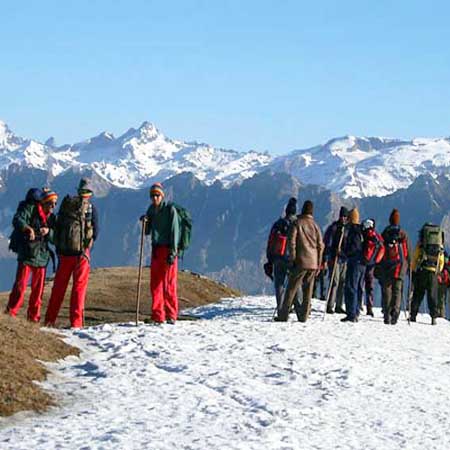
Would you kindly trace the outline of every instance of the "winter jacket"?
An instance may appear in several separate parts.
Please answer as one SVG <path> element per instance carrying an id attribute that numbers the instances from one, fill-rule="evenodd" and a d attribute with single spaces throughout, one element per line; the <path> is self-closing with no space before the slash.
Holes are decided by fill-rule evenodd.
<path id="1" fill-rule="evenodd" d="M 275 253 L 275 247 L 279 247 L 276 242 L 278 234 L 287 240 L 290 228 L 297 219 L 297 215 L 290 215 L 283 217 L 281 217 L 273 224 L 268 238 L 266 250 L 266 257 L 269 262 L 273 262 L 276 260 L 288 260 L 288 252 L 287 245 L 284 255 L 280 255 Z"/>
<path id="2" fill-rule="evenodd" d="M 175 207 L 170 203 L 163 201 L 157 209 L 152 203 L 148 209 L 146 215 L 148 220 L 145 232 L 146 235 L 151 234 L 152 246 L 168 246 L 170 249 L 170 255 L 176 256 L 178 251 L 177 247 L 180 237 L 178 214 Z"/>
<path id="3" fill-rule="evenodd" d="M 325 232 L 324 238 L 325 250 L 325 254 L 324 259 L 327 261 L 332 261 L 335 259 L 342 231 L 344 234 L 341 246 L 341 250 L 339 254 L 339 262 L 345 262 L 346 258 L 345 254 L 342 250 L 345 246 L 346 238 L 348 234 L 348 225 L 344 224 L 338 220 L 329 225 Z"/>
<path id="4" fill-rule="evenodd" d="M 383 259 L 380 264 L 385 278 L 392 279 L 400 279 L 406 276 L 411 261 L 409 239 L 407 233 L 397 225 L 389 225 L 383 230 L 382 235 L 385 246 L 385 254 Z M 398 236 L 398 243 L 392 244 L 392 235 Z M 391 255 L 398 252 L 399 257 L 396 261 Z"/>
<path id="5" fill-rule="evenodd" d="M 289 232 L 288 242 L 289 258 L 290 263 L 294 262 L 302 269 L 311 269 L 316 270 L 320 268 L 324 247 L 320 228 L 314 220 L 312 215 L 307 214 L 303 214 L 298 216 L 296 221 L 293 224 Z"/>
<path id="6" fill-rule="evenodd" d="M 32 204 L 28 203 L 20 206 L 13 219 L 13 225 L 15 229 L 19 234 L 20 238 L 18 241 L 18 261 L 30 266 L 37 267 L 46 267 L 50 258 L 50 253 L 48 244 L 53 241 L 54 228 L 55 224 L 55 216 L 51 213 L 46 218 L 39 204 Z M 27 227 L 33 228 L 36 237 L 34 241 L 30 241 L 28 235 L 25 231 Z M 40 236 L 40 228 L 49 227 L 49 233 L 45 236 Z"/>
<path id="7" fill-rule="evenodd" d="M 348 262 L 351 263 L 356 263 L 363 264 L 363 247 L 364 239 L 361 225 L 352 223 L 347 225 L 348 232 L 343 250 Z"/>

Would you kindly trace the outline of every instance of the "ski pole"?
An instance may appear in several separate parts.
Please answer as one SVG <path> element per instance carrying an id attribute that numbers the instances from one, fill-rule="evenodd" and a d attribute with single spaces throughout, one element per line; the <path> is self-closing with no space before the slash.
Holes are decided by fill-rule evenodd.
<path id="1" fill-rule="evenodd" d="M 136 296 L 136 326 L 138 326 L 139 317 L 140 301 L 141 282 L 142 274 L 143 258 L 144 238 L 146 222 L 147 221 L 145 217 L 142 221 L 141 233 L 140 244 L 139 265 L 138 274 L 137 291 Z"/>
<path id="2" fill-rule="evenodd" d="M 343 226 L 342 229 L 341 233 L 336 252 L 336 255 L 334 259 L 333 267 L 331 275 L 327 293 L 324 312 L 322 320 L 325 320 L 327 312 L 329 302 L 331 294 L 333 288 L 334 280 L 336 272 L 339 255 L 341 248 L 345 231 Z M 337 285 L 336 288 L 337 290 Z"/>

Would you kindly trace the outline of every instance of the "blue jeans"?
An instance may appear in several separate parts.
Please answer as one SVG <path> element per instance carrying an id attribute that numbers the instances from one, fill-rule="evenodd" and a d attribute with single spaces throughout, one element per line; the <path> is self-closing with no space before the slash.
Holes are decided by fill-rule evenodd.
<path id="1" fill-rule="evenodd" d="M 347 261 L 347 269 L 345 281 L 345 300 L 347 317 L 352 320 L 359 316 L 359 300 L 362 299 L 363 294 L 363 290 L 365 270 L 365 266 L 359 262 L 355 262 Z"/>

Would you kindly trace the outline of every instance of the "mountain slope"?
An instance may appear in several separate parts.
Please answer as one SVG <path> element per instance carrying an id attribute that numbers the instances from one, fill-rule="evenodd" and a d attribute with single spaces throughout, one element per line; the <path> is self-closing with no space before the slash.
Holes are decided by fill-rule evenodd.
<path id="1" fill-rule="evenodd" d="M 218 180 L 228 187 L 265 170 L 287 173 L 297 178 L 304 184 L 318 184 L 346 197 L 357 198 L 387 195 L 409 186 L 421 175 L 436 176 L 443 172 L 447 173 L 450 166 L 450 138 L 401 140 L 375 137 L 361 137 L 347 136 L 330 140 L 325 144 L 302 150 L 297 150 L 275 158 L 263 153 L 251 152 L 243 153 L 214 147 L 203 143 L 172 140 L 159 131 L 152 123 L 145 122 L 137 129 L 132 128 L 117 138 L 110 133 L 105 132 L 76 144 L 57 146 L 52 138 L 44 144 L 17 136 L 0 120 L 0 188 L 4 184 L 3 173 L 13 166 L 47 170 L 52 178 L 70 170 L 81 172 L 89 170 L 116 187 L 136 189 L 150 185 L 155 180 L 163 181 L 175 175 L 185 172 L 191 172 L 200 180 L 209 185 Z"/>
<path id="2" fill-rule="evenodd" d="M 416 139 L 409 141 L 405 141 L 383 138 L 360 138 L 351 136 L 331 140 L 324 145 L 320 145 L 306 150 L 298 150 L 275 159 L 270 165 L 273 170 L 286 172 L 299 178 L 302 182 L 322 185 L 346 197 L 355 198 L 374 196 L 381 197 L 410 186 L 420 176 L 426 174 L 436 176 L 450 167 L 450 139 Z"/>

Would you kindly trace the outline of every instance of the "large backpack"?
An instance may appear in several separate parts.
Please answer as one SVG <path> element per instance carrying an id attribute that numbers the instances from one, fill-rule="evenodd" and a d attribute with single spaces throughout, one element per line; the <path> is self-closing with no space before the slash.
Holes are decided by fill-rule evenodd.
<path id="1" fill-rule="evenodd" d="M 268 242 L 267 247 L 267 255 L 269 260 L 275 257 L 281 257 L 285 256 L 287 248 L 287 242 L 289 230 L 293 222 L 286 218 L 282 217 L 276 221 L 273 225 L 270 233 Z"/>
<path id="2" fill-rule="evenodd" d="M 385 253 L 385 249 L 383 239 L 379 233 L 374 230 L 371 230 L 365 235 L 364 250 L 363 254 L 365 263 L 369 265 L 379 264 L 383 258 Z"/>
<path id="3" fill-rule="evenodd" d="M 182 256 L 187 249 L 190 245 L 192 232 L 192 219 L 190 213 L 183 207 L 175 203 L 171 202 L 168 204 L 172 206 L 176 209 L 178 218 L 179 226 L 179 241 L 177 244 L 177 248 L 178 256 Z"/>
<path id="4" fill-rule="evenodd" d="M 403 241 L 399 226 L 390 226 L 383 234 L 385 245 L 385 254 L 383 259 L 383 263 L 387 266 L 394 266 L 400 264 L 402 264 L 407 255 L 404 254 Z"/>
<path id="5" fill-rule="evenodd" d="M 422 228 L 420 234 L 421 234 L 422 256 L 422 265 L 427 266 L 437 266 L 439 257 L 444 251 L 444 233 L 438 225 L 427 223 Z"/>
<path id="6" fill-rule="evenodd" d="M 57 253 L 67 256 L 73 256 L 82 254 L 88 247 L 93 237 L 92 209 L 92 205 L 88 199 L 84 199 L 79 196 L 70 197 L 68 194 L 63 200 L 57 216 L 55 235 L 55 242 Z"/>

